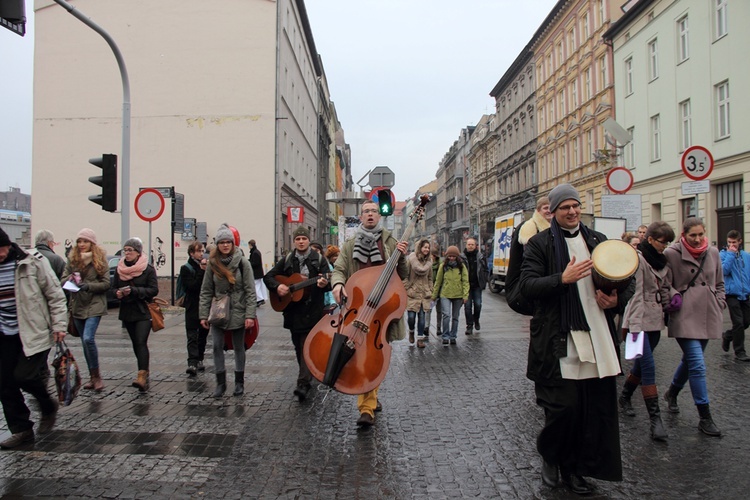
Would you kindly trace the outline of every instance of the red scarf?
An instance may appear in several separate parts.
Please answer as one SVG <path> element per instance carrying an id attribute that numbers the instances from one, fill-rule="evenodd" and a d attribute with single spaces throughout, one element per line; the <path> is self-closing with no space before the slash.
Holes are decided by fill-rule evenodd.
<path id="1" fill-rule="evenodd" d="M 708 246 L 708 242 L 707 238 L 704 238 L 703 243 L 700 247 L 696 248 L 692 247 L 686 240 L 682 235 L 681 240 L 683 247 L 687 249 L 687 250 L 694 259 L 698 260 L 699 257 L 707 250 Z"/>

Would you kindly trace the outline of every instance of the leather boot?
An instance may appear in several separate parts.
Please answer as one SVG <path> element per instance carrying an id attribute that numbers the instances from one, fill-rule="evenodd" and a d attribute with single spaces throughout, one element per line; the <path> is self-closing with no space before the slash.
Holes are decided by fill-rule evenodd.
<path id="1" fill-rule="evenodd" d="M 226 389 L 226 372 L 217 372 L 216 377 L 217 385 L 214 392 L 211 397 L 218 398 L 222 397 Z"/>
<path id="2" fill-rule="evenodd" d="M 414 330 L 410 330 L 409 333 L 409 342 L 410 344 L 414 344 L 415 340 L 415 334 Z"/>
<path id="3" fill-rule="evenodd" d="M 668 390 L 664 395 L 664 399 L 667 401 L 668 407 L 668 412 L 675 414 L 680 412 L 677 402 L 677 396 L 680 390 L 676 388 L 672 383 Z"/>
<path id="4" fill-rule="evenodd" d="M 235 371 L 235 388 L 233 392 L 233 396 L 241 396 L 244 392 L 244 372 L 239 372 Z"/>
<path id="5" fill-rule="evenodd" d="M 89 390 L 93 390 L 95 387 L 95 379 L 99 377 L 99 369 L 89 369 L 90 374 L 90 378 L 88 382 L 87 383 L 83 385 L 83 389 Z"/>
<path id="6" fill-rule="evenodd" d="M 140 392 L 145 392 L 148 390 L 149 382 L 149 370 L 139 370 L 136 379 L 132 382 L 132 386 L 138 388 Z"/>
<path id="7" fill-rule="evenodd" d="M 716 437 L 721 436 L 721 432 L 713 422 L 709 407 L 709 404 L 700 404 L 696 405 L 699 413 L 700 418 L 699 425 L 699 429 L 705 434 L 709 436 Z"/>
<path id="8" fill-rule="evenodd" d="M 621 394 L 618 399 L 618 403 L 624 414 L 631 417 L 635 417 L 635 412 L 632 406 L 631 400 L 633 392 L 634 392 L 640 383 L 640 379 L 631 373 L 629 373 L 623 387 Z"/>
<path id="9" fill-rule="evenodd" d="M 650 421 L 650 430 L 651 438 L 656 441 L 665 441 L 669 438 L 660 416 L 660 411 L 658 399 L 658 393 L 655 385 L 643 387 L 645 405 L 649 415 Z"/>

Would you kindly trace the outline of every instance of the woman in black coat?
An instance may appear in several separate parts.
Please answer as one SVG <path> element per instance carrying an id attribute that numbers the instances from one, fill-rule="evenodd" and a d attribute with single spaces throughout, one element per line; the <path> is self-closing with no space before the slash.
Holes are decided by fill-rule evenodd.
<path id="1" fill-rule="evenodd" d="M 263 280 L 264 276 L 262 260 L 262 256 L 260 252 L 257 248 L 255 240 L 251 239 L 248 244 L 250 250 L 249 259 L 255 281 L 255 285 L 257 306 L 263 305 L 267 297 L 267 290 Z"/>
<path id="2" fill-rule="evenodd" d="M 121 301 L 119 313 L 119 318 L 127 330 L 132 342 L 138 365 L 138 376 L 131 384 L 142 392 L 148 390 L 149 380 L 149 353 L 147 343 L 151 328 L 151 316 L 147 305 L 158 293 L 158 285 L 155 268 L 149 264 L 147 255 L 143 253 L 143 244 L 139 238 L 131 238 L 124 243 L 123 250 L 123 256 L 118 264 L 114 279 L 114 286 L 116 290 L 116 297 Z"/>
<path id="3" fill-rule="evenodd" d="M 180 281 L 185 293 L 183 305 L 185 309 L 185 324 L 187 340 L 188 364 L 186 373 L 192 377 L 199 371 L 205 371 L 203 363 L 205 350 L 209 331 L 200 324 L 199 312 L 200 292 L 207 264 L 203 243 L 195 241 L 188 248 L 189 260 L 180 268 Z"/>

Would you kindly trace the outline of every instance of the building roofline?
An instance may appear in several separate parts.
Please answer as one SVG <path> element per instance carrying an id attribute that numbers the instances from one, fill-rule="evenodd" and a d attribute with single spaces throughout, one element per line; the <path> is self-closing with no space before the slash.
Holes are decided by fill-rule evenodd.
<path id="1" fill-rule="evenodd" d="M 610 25 L 606 32 L 602 35 L 602 39 L 606 41 L 611 41 L 621 32 L 641 13 L 652 4 L 654 3 L 654 0 L 639 0 L 635 5 L 625 12 L 623 16 L 615 22 Z"/>
<path id="2" fill-rule="evenodd" d="M 517 73 L 519 67 L 523 67 L 533 56 L 533 52 L 531 49 L 531 42 L 529 42 L 519 54 L 502 77 L 488 95 L 493 97 L 497 97 L 508 83 L 510 83 Z"/>
<path id="3" fill-rule="evenodd" d="M 306 40 L 311 53 L 312 64 L 315 70 L 316 76 L 321 77 L 322 75 L 322 69 L 321 65 L 315 44 L 310 24 L 305 5 L 304 0 L 295 0 L 299 11 Z"/>

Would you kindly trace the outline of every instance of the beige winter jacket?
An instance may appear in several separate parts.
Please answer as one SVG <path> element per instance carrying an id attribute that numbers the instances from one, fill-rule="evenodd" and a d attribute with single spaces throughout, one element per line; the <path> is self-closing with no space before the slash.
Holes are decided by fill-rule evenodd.
<path id="1" fill-rule="evenodd" d="M 407 303 L 407 311 L 419 312 L 421 307 L 425 311 L 430 311 L 431 307 L 431 299 L 433 283 L 432 266 L 432 261 L 429 257 L 425 262 L 420 262 L 415 251 L 407 257 L 408 276 L 404 283 L 408 298 Z"/>

